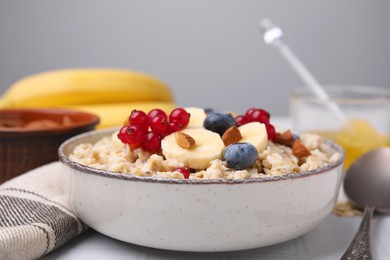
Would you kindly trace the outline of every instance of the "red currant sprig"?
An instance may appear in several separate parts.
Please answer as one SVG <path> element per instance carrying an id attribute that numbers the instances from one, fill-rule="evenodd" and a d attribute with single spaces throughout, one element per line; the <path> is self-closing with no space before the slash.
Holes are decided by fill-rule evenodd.
<path id="1" fill-rule="evenodd" d="M 258 108 L 250 108 L 246 111 L 245 115 L 239 115 L 235 117 L 236 125 L 236 126 L 240 126 L 246 124 L 250 122 L 259 122 L 265 124 L 267 131 L 268 139 L 272 141 L 274 140 L 276 136 L 276 132 L 274 127 L 270 122 L 270 115 L 266 110 Z"/>
<path id="2" fill-rule="evenodd" d="M 123 142 L 121 143 L 129 144 L 131 149 L 136 149 L 142 147 L 142 148 L 151 152 L 158 152 L 161 148 L 161 139 L 174 132 L 184 129 L 189 124 L 190 115 L 184 108 L 176 108 L 168 116 L 162 109 L 153 109 L 147 114 L 140 110 L 133 110 L 125 124 L 120 130 L 117 137 Z"/>

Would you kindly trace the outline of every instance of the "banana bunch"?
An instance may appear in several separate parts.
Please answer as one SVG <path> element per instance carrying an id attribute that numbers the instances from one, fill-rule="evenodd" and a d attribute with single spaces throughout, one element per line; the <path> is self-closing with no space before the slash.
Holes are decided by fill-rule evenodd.
<path id="1" fill-rule="evenodd" d="M 111 69 L 67 69 L 46 72 L 33 75 L 22 79 L 13 84 L 3 95 L 0 99 L 0 109 L 21 108 L 38 108 L 49 107 L 64 108 L 84 111 L 96 114 L 100 117 L 101 122 L 98 128 L 102 128 L 121 125 L 132 109 L 139 109 L 147 112 L 154 108 L 160 108 L 164 110 L 169 111 L 175 107 L 174 100 L 171 90 L 166 84 L 151 76 L 138 72 L 125 70 Z"/>

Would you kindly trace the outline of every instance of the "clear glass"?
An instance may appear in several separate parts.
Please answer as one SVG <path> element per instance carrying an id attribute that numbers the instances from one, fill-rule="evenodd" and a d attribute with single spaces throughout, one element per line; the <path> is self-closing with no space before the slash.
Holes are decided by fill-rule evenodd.
<path id="1" fill-rule="evenodd" d="M 341 85 L 324 86 L 329 96 L 329 100 L 322 100 L 316 97 L 306 88 L 299 88 L 294 90 L 290 96 L 290 115 L 293 131 L 298 133 L 309 132 L 313 132 L 329 138 L 338 143 L 344 148 L 346 154 L 345 169 L 347 169 L 352 162 L 366 152 L 381 146 L 388 146 L 390 142 L 390 89 L 367 86 Z M 347 120 L 347 122 L 342 123 L 329 108 L 330 101 L 340 108 Z"/>

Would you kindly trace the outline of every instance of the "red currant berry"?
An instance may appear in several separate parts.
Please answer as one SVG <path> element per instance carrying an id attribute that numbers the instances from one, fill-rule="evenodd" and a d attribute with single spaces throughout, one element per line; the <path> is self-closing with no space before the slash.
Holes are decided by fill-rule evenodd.
<path id="1" fill-rule="evenodd" d="M 147 114 L 148 120 L 150 123 L 154 117 L 158 116 L 162 116 L 166 119 L 167 119 L 167 115 L 166 114 L 163 110 L 159 109 L 154 109 L 150 111 L 149 110 L 148 116 Z"/>
<path id="2" fill-rule="evenodd" d="M 173 127 L 171 125 L 173 124 L 169 123 L 168 124 L 166 130 L 160 134 L 160 137 L 163 138 L 169 135 L 174 132 Z M 177 129 L 176 131 L 178 131 Z"/>
<path id="3" fill-rule="evenodd" d="M 182 130 L 183 129 L 184 129 L 183 125 L 182 125 L 179 123 L 175 121 L 173 122 L 169 122 L 168 132 L 171 133 Z"/>
<path id="4" fill-rule="evenodd" d="M 248 118 L 250 118 L 252 113 L 257 109 L 255 108 L 250 108 L 246 111 L 245 116 Z"/>
<path id="5" fill-rule="evenodd" d="M 249 122 L 249 121 L 245 115 L 239 115 L 235 117 L 235 118 L 236 125 L 237 127 L 245 124 Z"/>
<path id="6" fill-rule="evenodd" d="M 136 125 L 130 125 L 132 126 L 128 126 L 125 132 L 124 137 L 128 144 L 130 144 L 132 149 L 136 149 L 139 148 L 144 141 L 145 137 L 145 132 L 140 126 Z M 124 128 L 127 126 L 123 127 Z"/>
<path id="7" fill-rule="evenodd" d="M 130 125 L 137 125 L 141 127 L 144 131 L 147 131 L 149 126 L 148 123 L 148 118 L 145 112 L 144 112 L 140 110 L 133 110 L 129 118 Z"/>
<path id="8" fill-rule="evenodd" d="M 160 137 L 163 138 L 164 138 L 164 137 L 169 135 L 175 131 L 179 131 L 177 130 L 173 130 L 175 129 L 177 129 L 173 127 L 173 123 L 167 123 L 167 127 L 164 132 L 160 133 Z"/>
<path id="9" fill-rule="evenodd" d="M 268 118 L 269 120 L 271 116 L 269 112 L 263 109 L 259 109 L 264 113 L 265 113 Z"/>
<path id="10" fill-rule="evenodd" d="M 156 152 L 160 150 L 161 148 L 161 142 L 160 138 L 158 134 L 150 131 L 145 134 L 145 139 L 142 145 L 142 147 L 146 150 L 153 152 Z"/>
<path id="11" fill-rule="evenodd" d="M 169 126 L 168 124 L 168 120 L 164 116 L 160 115 L 156 115 L 150 122 L 149 120 L 149 123 L 151 130 L 161 136 L 166 136 L 164 135 L 168 132 L 167 130 Z"/>
<path id="12" fill-rule="evenodd" d="M 266 124 L 270 123 L 269 122 L 270 116 L 268 112 L 262 109 L 255 109 L 250 115 L 248 118 L 250 122 L 258 122 Z"/>
<path id="13" fill-rule="evenodd" d="M 181 167 L 174 170 L 177 171 L 181 173 L 182 173 L 182 174 L 185 179 L 189 179 L 190 173 L 190 172 L 187 168 Z"/>
<path id="14" fill-rule="evenodd" d="M 169 122 L 175 122 L 182 127 L 181 129 L 185 128 L 189 123 L 190 118 L 190 114 L 184 109 L 182 108 L 176 108 L 170 113 L 169 118 Z"/>
<path id="15" fill-rule="evenodd" d="M 117 135 L 119 139 L 120 139 L 122 143 L 127 144 L 128 144 L 128 141 L 126 137 L 128 128 L 128 126 L 123 126 L 119 131 L 119 133 Z"/>
<path id="16" fill-rule="evenodd" d="M 276 138 L 276 131 L 273 125 L 271 124 L 266 124 L 266 128 L 268 136 L 268 139 L 272 141 Z"/>

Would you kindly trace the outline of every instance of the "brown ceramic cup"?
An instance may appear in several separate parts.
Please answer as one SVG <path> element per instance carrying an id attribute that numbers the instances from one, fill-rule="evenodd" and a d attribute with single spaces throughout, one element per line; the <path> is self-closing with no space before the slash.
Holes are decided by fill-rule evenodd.
<path id="1" fill-rule="evenodd" d="M 22 109 L 0 110 L 0 184 L 27 171 L 48 163 L 58 160 L 57 150 L 61 143 L 73 136 L 87 131 L 94 130 L 99 121 L 98 116 L 89 113 L 51 108 L 49 109 Z"/>

